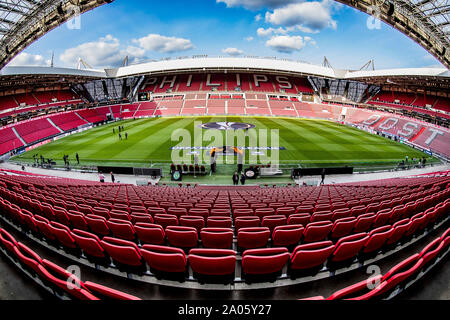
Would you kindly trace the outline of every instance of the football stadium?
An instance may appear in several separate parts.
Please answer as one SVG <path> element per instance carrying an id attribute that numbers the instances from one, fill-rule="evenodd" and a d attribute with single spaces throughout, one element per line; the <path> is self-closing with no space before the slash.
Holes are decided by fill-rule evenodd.
<path id="1" fill-rule="evenodd" d="M 26 49 L 43 42 L 65 24 L 124 2 L 103 0 L 69 1 L 23 0 L 0 3 L 0 275 L 0 299 L 5 300 L 264 300 L 434 300 L 449 300 L 450 126 L 450 7 L 447 1 L 330 1 L 367 17 L 376 14 L 377 19 L 440 63 L 438 67 L 376 68 L 373 60 L 361 68 L 333 68 L 326 57 L 321 65 L 295 59 L 233 54 L 227 56 L 193 55 L 131 62 L 125 53 L 119 66 L 93 67 L 80 56 L 77 67 L 54 66 L 53 55 L 50 65 L 11 65 Z M 265 20 L 274 21 L 285 7 L 277 8 Z M 306 1 L 284 1 L 289 9 L 298 4 L 319 3 Z M 211 5 L 227 4 L 231 8 L 235 2 L 219 0 Z M 288 32 L 283 27 L 269 32 Z"/>

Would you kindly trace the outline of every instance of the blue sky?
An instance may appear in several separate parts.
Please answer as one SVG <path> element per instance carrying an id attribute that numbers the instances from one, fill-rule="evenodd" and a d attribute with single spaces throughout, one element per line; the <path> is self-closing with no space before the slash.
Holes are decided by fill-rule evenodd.
<path id="1" fill-rule="evenodd" d="M 128 54 L 130 62 L 135 63 L 156 59 L 207 54 L 211 56 L 273 56 L 305 61 L 315 64 L 321 64 L 325 55 L 334 68 L 358 69 L 370 60 L 375 59 L 375 68 L 442 67 L 440 63 L 424 49 L 398 31 L 381 22 L 378 27 L 369 15 L 330 0 L 303 1 L 299 0 L 205 0 L 187 1 L 177 0 L 165 1 L 117 0 L 111 4 L 100 7 L 81 16 L 79 28 L 71 28 L 77 21 L 72 21 L 55 29 L 34 43 L 9 65 L 47 65 L 54 50 L 56 66 L 76 67 L 79 56 L 94 68 L 117 67 Z"/>

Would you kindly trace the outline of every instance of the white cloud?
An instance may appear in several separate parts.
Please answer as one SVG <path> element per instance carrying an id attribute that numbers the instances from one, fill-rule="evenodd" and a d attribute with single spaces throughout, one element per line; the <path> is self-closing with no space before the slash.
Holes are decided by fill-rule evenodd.
<path id="1" fill-rule="evenodd" d="M 259 14 L 255 16 L 255 21 L 258 22 L 262 20 L 262 16 L 263 15 Z"/>
<path id="2" fill-rule="evenodd" d="M 250 36 L 243 39 L 249 42 L 253 41 L 254 39 L 254 37 Z"/>
<path id="3" fill-rule="evenodd" d="M 130 46 L 123 50 L 119 40 L 111 35 L 107 35 L 107 36 L 96 41 L 84 43 L 76 47 L 65 50 L 63 54 L 60 55 L 60 60 L 68 66 L 76 66 L 78 62 L 79 58 L 81 58 L 93 67 L 98 68 L 116 67 L 121 65 L 126 56 L 128 56 L 130 63 L 136 63 L 146 59 L 144 49 Z"/>
<path id="4" fill-rule="evenodd" d="M 140 47 L 146 50 L 159 52 L 162 53 L 171 53 L 185 51 L 195 48 L 194 47 L 190 40 L 181 38 L 172 37 L 168 37 L 157 34 L 150 34 L 145 37 L 133 41 L 139 44 Z"/>
<path id="5" fill-rule="evenodd" d="M 262 28 L 258 28 L 257 30 L 257 34 L 258 36 L 263 37 L 270 36 L 274 34 L 286 34 L 291 31 L 293 31 L 294 28 L 289 28 L 285 29 L 281 27 L 277 28 L 279 29 L 270 28 L 266 29 Z"/>
<path id="6" fill-rule="evenodd" d="M 305 32 L 306 31 L 314 32 L 329 27 L 336 29 L 338 23 L 330 17 L 333 4 L 327 0 L 320 2 L 306 2 L 291 4 L 279 9 L 275 9 L 273 13 L 267 12 L 265 17 L 265 21 L 274 25 L 282 25 L 290 27 L 294 26 Z"/>
<path id="7" fill-rule="evenodd" d="M 226 48 L 221 51 L 231 56 L 238 56 L 243 54 L 243 51 L 236 48 Z"/>
<path id="8" fill-rule="evenodd" d="M 11 61 L 8 65 L 9 66 L 48 66 L 50 65 L 50 61 L 45 59 L 42 55 L 35 55 L 22 52 Z"/>
<path id="9" fill-rule="evenodd" d="M 312 38 L 308 37 L 303 38 L 302 36 L 292 36 L 285 35 L 281 36 L 275 36 L 266 42 L 266 46 L 267 46 L 279 52 L 284 53 L 291 53 L 295 51 L 300 51 L 309 43 L 315 44 L 315 42 Z"/>
<path id="10" fill-rule="evenodd" d="M 216 0 L 217 3 L 225 3 L 227 7 L 243 7 L 247 9 L 254 10 L 255 10 L 263 8 L 278 8 L 288 4 L 291 3 L 298 1 L 299 0 Z"/>

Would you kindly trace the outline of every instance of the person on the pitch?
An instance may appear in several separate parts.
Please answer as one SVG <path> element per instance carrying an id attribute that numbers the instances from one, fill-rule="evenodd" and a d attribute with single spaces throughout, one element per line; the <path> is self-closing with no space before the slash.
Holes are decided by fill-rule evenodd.
<path id="1" fill-rule="evenodd" d="M 246 177 L 244 173 L 242 173 L 240 179 L 242 185 L 245 185 Z"/>
<path id="2" fill-rule="evenodd" d="M 239 183 L 239 176 L 237 172 L 235 172 L 233 176 L 233 185 L 238 185 Z"/>
<path id="3" fill-rule="evenodd" d="M 80 163 L 79 156 L 77 152 L 76 154 L 76 159 L 79 166 Z"/>
<path id="4" fill-rule="evenodd" d="M 129 133 L 125 132 L 125 137 L 126 141 L 128 138 L 128 134 Z"/>
<path id="5" fill-rule="evenodd" d="M 321 178 L 322 179 L 320 185 L 323 185 L 325 180 L 326 170 L 324 169 L 322 169 Z"/>
<path id="6" fill-rule="evenodd" d="M 122 140 L 122 136 L 120 132 L 119 135 L 119 140 Z"/>

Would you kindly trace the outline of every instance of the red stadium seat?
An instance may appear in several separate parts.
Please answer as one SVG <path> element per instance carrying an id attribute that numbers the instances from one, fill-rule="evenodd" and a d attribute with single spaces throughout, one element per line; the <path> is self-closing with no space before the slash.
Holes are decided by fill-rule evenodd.
<path id="1" fill-rule="evenodd" d="M 237 232 L 242 228 L 255 227 L 259 227 L 260 225 L 260 221 L 259 217 L 255 216 L 244 216 L 236 218 L 235 223 L 235 228 Z"/>
<path id="2" fill-rule="evenodd" d="M 262 227 L 268 227 L 272 233 L 277 226 L 281 226 L 286 225 L 287 220 L 285 216 L 281 215 L 276 215 L 272 216 L 266 216 L 262 219 L 261 226 Z"/>
<path id="3" fill-rule="evenodd" d="M 330 233 L 333 227 L 333 224 L 329 221 L 322 221 L 318 222 L 313 222 L 309 224 L 305 227 L 304 234 L 304 240 L 302 241 L 306 242 L 304 243 L 321 241 L 326 239 Z"/>
<path id="4" fill-rule="evenodd" d="M 72 249 L 76 249 L 77 247 L 75 239 L 72 237 L 70 229 L 66 226 L 56 222 L 52 221 L 51 223 L 50 221 L 49 227 L 52 232 L 57 240 L 65 247 Z"/>
<path id="5" fill-rule="evenodd" d="M 179 248 L 168 247 L 164 246 L 150 245 L 147 244 L 142 247 L 141 251 L 142 255 L 146 262 L 148 264 L 152 271 L 155 270 L 160 272 L 171 273 L 186 273 L 187 260 L 186 256 L 183 250 Z"/>
<path id="6" fill-rule="evenodd" d="M 125 293 L 117 290 L 88 281 L 87 281 L 85 282 L 84 283 L 85 287 L 92 293 L 97 296 L 108 299 L 113 300 L 133 301 L 142 300 L 139 298 Z"/>
<path id="7" fill-rule="evenodd" d="M 232 226 L 232 221 L 231 217 L 223 217 L 209 216 L 207 222 L 207 227 L 218 228 L 231 228 Z"/>
<path id="8" fill-rule="evenodd" d="M 339 219 L 334 222 L 332 230 L 330 236 L 333 239 L 337 239 L 348 235 L 351 234 L 351 233 L 357 222 L 357 219 L 354 217 L 346 217 L 348 218 L 343 218 Z"/>
<path id="9" fill-rule="evenodd" d="M 181 216 L 179 219 L 180 226 L 192 227 L 196 229 L 197 231 L 197 233 L 199 233 L 201 229 L 205 227 L 205 221 L 203 217 L 201 216 Z"/>
<path id="10" fill-rule="evenodd" d="M 334 244 L 330 241 L 322 241 L 308 244 L 304 244 L 297 246 L 291 255 L 290 260 L 290 269 L 295 271 L 298 270 L 305 270 L 313 268 L 321 267 L 325 262 L 331 255 L 335 249 Z"/>
<path id="11" fill-rule="evenodd" d="M 265 275 L 277 273 L 281 272 L 282 268 L 284 267 L 290 256 L 287 248 L 267 248 L 265 249 L 255 249 L 247 250 L 243 253 L 242 262 L 242 269 L 245 275 Z"/>
<path id="12" fill-rule="evenodd" d="M 97 235 L 104 236 L 109 236 L 111 232 L 108 225 L 107 221 L 104 217 L 95 215 L 87 215 L 85 218 L 90 230 Z"/>
<path id="13" fill-rule="evenodd" d="M 331 221 L 333 216 L 333 213 L 330 211 L 316 211 L 311 217 L 311 222 L 327 221 Z"/>
<path id="14" fill-rule="evenodd" d="M 110 218 L 107 222 L 109 228 L 114 236 L 121 239 L 126 240 L 134 241 L 136 238 L 136 234 L 133 226 L 131 222 L 117 219 Z"/>
<path id="15" fill-rule="evenodd" d="M 223 249 L 227 249 L 231 248 L 233 241 L 233 230 L 229 228 L 203 228 L 200 233 L 201 235 L 202 243 L 203 247 L 208 248 Z"/>
<path id="16" fill-rule="evenodd" d="M 157 214 L 154 216 L 154 220 L 155 224 L 159 224 L 160 225 L 165 229 L 169 226 L 178 226 L 179 223 L 177 218 L 175 215 L 161 214 Z"/>
<path id="17" fill-rule="evenodd" d="M 269 228 L 265 227 L 252 227 L 248 228 L 243 228 L 239 229 L 238 233 L 237 238 L 238 247 L 244 249 L 262 248 L 266 246 L 268 242 L 269 238 L 271 234 Z"/>
<path id="18" fill-rule="evenodd" d="M 286 246 L 297 245 L 300 241 L 302 237 L 304 229 L 303 225 L 287 225 L 283 226 L 278 226 L 273 230 L 272 237 L 272 242 L 273 246 Z"/>
<path id="19" fill-rule="evenodd" d="M 289 225 L 293 224 L 295 225 L 300 224 L 304 226 L 305 226 L 310 222 L 311 216 L 310 214 L 306 213 L 300 213 L 298 214 L 294 214 L 289 216 L 287 224 L 288 223 Z"/>
<path id="20" fill-rule="evenodd" d="M 140 241 L 145 244 L 162 245 L 165 243 L 165 233 L 163 227 L 159 225 L 138 222 L 134 226 L 135 231 Z"/>
<path id="21" fill-rule="evenodd" d="M 104 237 L 101 241 L 101 245 L 113 260 L 114 262 L 125 265 L 125 266 L 140 267 L 143 265 L 143 260 L 141 255 L 139 249 L 136 244 L 130 241 L 114 238 L 108 237 Z"/>
<path id="22" fill-rule="evenodd" d="M 191 227 L 175 226 L 168 226 L 165 230 L 168 242 L 173 246 L 183 248 L 192 248 L 197 246 L 198 242 L 198 234 L 196 229 Z"/>
<path id="23" fill-rule="evenodd" d="M 191 266 L 194 272 L 199 275 L 214 276 L 221 276 L 234 275 L 235 268 L 236 262 L 236 256 L 234 250 L 218 249 L 191 249 L 189 253 L 188 259 Z"/>
<path id="24" fill-rule="evenodd" d="M 81 230 L 73 229 L 71 235 L 75 240 L 78 247 L 88 256 L 102 259 L 106 258 L 106 253 L 101 244 L 99 237 L 94 234 Z"/>
<path id="25" fill-rule="evenodd" d="M 369 253 L 378 251 L 379 249 L 383 247 L 391 235 L 394 231 L 394 230 L 389 224 L 388 226 L 380 227 L 376 229 L 374 229 L 368 234 L 369 238 L 365 244 L 362 253 Z"/>
<path id="26" fill-rule="evenodd" d="M 71 222 L 71 224 L 73 227 L 73 228 L 82 230 L 87 231 L 89 230 L 89 228 L 88 224 L 85 219 L 85 216 L 81 213 L 76 211 L 70 210 L 69 210 L 68 214 L 67 214 Z"/>
<path id="27" fill-rule="evenodd" d="M 357 217 L 357 220 L 353 231 L 356 233 L 364 232 L 369 230 L 372 226 L 374 222 L 377 217 L 376 214 L 370 213 L 366 213 L 368 214 L 363 214 Z"/>
<path id="28" fill-rule="evenodd" d="M 347 260 L 354 259 L 357 255 L 362 249 L 369 238 L 369 236 L 365 233 L 359 233 L 355 234 L 341 238 L 336 244 L 336 248 L 331 257 L 330 260 L 331 263 L 338 262 L 346 261 Z"/>

